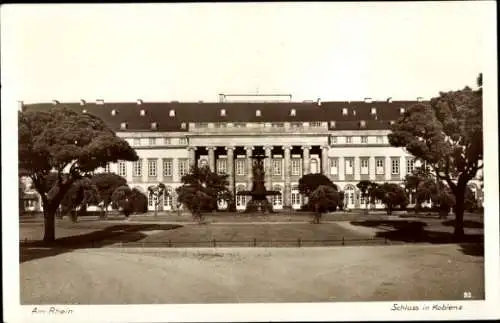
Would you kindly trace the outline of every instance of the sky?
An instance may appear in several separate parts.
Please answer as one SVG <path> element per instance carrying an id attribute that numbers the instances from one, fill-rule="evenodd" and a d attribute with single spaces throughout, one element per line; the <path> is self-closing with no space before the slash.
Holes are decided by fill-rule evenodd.
<path id="1" fill-rule="evenodd" d="M 69 101 L 102 99 L 106 101 L 173 101 L 216 101 L 219 93 L 234 94 L 292 94 L 293 101 L 312 100 L 362 100 L 367 97 L 377 100 L 413 100 L 420 96 L 427 99 L 438 95 L 439 91 L 457 90 L 467 85 L 474 86 L 477 74 L 485 70 L 486 51 L 490 49 L 485 28 L 494 28 L 491 2 L 469 2 L 401 3 L 321 3 L 215 4 L 23 5 L 2 6 L 2 88 L 9 91 L 10 98 L 26 102 Z"/>

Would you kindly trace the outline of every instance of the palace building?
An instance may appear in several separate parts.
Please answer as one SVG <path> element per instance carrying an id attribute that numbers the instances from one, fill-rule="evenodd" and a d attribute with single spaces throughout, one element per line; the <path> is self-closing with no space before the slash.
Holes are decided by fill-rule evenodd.
<path id="1" fill-rule="evenodd" d="M 265 154 L 266 189 L 280 191 L 281 195 L 270 197 L 274 209 L 294 208 L 299 209 L 304 202 L 298 190 L 298 182 L 301 176 L 310 173 L 322 173 L 331 179 L 345 194 L 345 205 L 349 208 L 359 208 L 365 205 L 356 186 L 360 180 L 401 183 L 406 175 L 412 172 L 416 165 L 413 157 L 402 149 L 390 146 L 388 139 L 390 125 L 398 120 L 408 107 L 422 100 L 406 101 L 374 101 L 368 98 L 363 101 L 339 102 L 323 102 L 319 99 L 312 101 L 294 102 L 291 95 L 238 95 L 220 94 L 218 102 L 146 102 L 141 100 L 125 103 L 97 101 L 93 102 L 61 103 L 57 101 L 26 105 L 21 108 L 45 109 L 57 104 L 101 118 L 136 150 L 140 159 L 136 162 L 119 162 L 99 171 L 114 172 L 127 179 L 130 187 L 136 187 L 147 195 L 147 186 L 165 183 L 169 194 L 160 203 L 162 210 L 174 210 L 177 206 L 175 188 L 182 186 L 181 177 L 188 172 L 191 164 L 208 165 L 212 170 L 229 175 L 229 188 L 233 193 L 250 189 L 252 163 L 250 157 L 253 153 Z M 238 210 L 244 210 L 249 197 L 236 196 L 236 206 Z M 480 187 L 476 182 L 470 185 L 480 201 L 482 195 Z M 37 203 L 30 203 L 29 208 L 37 208 Z M 150 195 L 149 207 L 155 209 Z M 225 204 L 221 202 L 220 207 L 225 208 Z"/>

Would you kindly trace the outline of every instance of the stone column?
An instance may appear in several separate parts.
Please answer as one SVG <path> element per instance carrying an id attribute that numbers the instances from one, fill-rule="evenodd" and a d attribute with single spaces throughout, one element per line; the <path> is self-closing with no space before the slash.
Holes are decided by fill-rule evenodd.
<path id="1" fill-rule="evenodd" d="M 189 164 L 189 168 L 193 167 L 195 164 L 196 163 L 195 156 L 196 147 L 192 146 L 188 147 Z"/>
<path id="2" fill-rule="evenodd" d="M 228 179 L 229 183 L 228 188 L 231 193 L 233 193 L 234 189 L 234 147 L 226 147 L 227 155 L 227 173 L 229 177 Z"/>
<path id="3" fill-rule="evenodd" d="M 265 178 L 266 176 L 265 182 L 265 186 L 267 190 L 271 190 L 272 184 L 272 147 L 270 146 L 266 146 L 264 147 L 265 153 Z"/>
<path id="4" fill-rule="evenodd" d="M 247 160 L 247 190 L 251 190 L 252 188 L 252 171 L 253 161 L 251 157 L 252 155 L 253 147 L 247 146 L 249 147 L 245 147 L 246 154 Z"/>
<path id="5" fill-rule="evenodd" d="M 211 171 L 214 172 L 215 170 L 215 158 L 214 154 L 215 150 L 215 147 L 207 147 L 208 155 L 208 165 Z"/>
<path id="6" fill-rule="evenodd" d="M 309 146 L 302 146 L 303 154 L 303 175 L 306 175 L 310 173 L 310 151 L 311 147 Z"/>
<path id="7" fill-rule="evenodd" d="M 283 200 L 283 204 L 286 208 L 290 206 L 291 190 L 290 168 L 291 146 L 285 146 L 283 147 L 284 151 L 284 175 L 285 183 Z"/>
<path id="8" fill-rule="evenodd" d="M 329 147 L 327 146 L 323 146 L 321 147 L 322 151 L 321 166 L 322 172 L 324 176 L 330 177 L 329 166 L 329 159 L 328 155 Z"/>

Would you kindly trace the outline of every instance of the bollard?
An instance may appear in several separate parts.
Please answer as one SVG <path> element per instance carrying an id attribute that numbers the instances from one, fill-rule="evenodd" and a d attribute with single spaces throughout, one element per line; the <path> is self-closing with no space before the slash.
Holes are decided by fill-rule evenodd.
<path id="1" fill-rule="evenodd" d="M 345 245 L 345 241 L 343 236 L 342 239 L 342 245 Z"/>

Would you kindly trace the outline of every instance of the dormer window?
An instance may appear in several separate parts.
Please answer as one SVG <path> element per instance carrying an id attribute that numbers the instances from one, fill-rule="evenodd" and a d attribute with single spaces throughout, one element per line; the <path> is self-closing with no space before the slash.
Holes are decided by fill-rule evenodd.
<path id="1" fill-rule="evenodd" d="M 181 127 L 182 129 L 186 129 L 187 126 L 185 122 L 183 122 L 182 124 L 181 122 Z"/>
<path id="2" fill-rule="evenodd" d="M 156 130 L 158 127 L 158 123 L 156 122 L 152 122 L 151 124 L 151 128 L 152 130 Z"/>
<path id="3" fill-rule="evenodd" d="M 353 115 L 356 116 L 356 111 L 357 110 L 353 109 Z"/>
<path id="4" fill-rule="evenodd" d="M 123 129 L 127 129 L 127 125 L 128 126 L 126 122 L 122 122 L 120 126 L 120 129 L 125 130 Z"/>
<path id="5" fill-rule="evenodd" d="M 256 110 L 256 116 L 259 117 L 261 116 L 261 110 Z"/>
<path id="6" fill-rule="evenodd" d="M 173 109 L 172 108 L 169 112 L 169 116 L 171 117 L 175 117 L 175 110 Z"/>
<path id="7" fill-rule="evenodd" d="M 392 119 L 389 123 L 390 125 L 394 125 L 395 123 L 394 119 L 393 121 Z"/>
<path id="8" fill-rule="evenodd" d="M 371 108 L 371 115 L 376 115 L 376 108 Z"/>
<path id="9" fill-rule="evenodd" d="M 366 126 L 366 121 L 362 120 L 361 122 L 360 120 L 360 126 L 361 128 L 365 128 Z"/>
<path id="10" fill-rule="evenodd" d="M 58 105 L 60 102 L 57 100 L 53 100 L 52 103 L 54 105 Z"/>
<path id="11" fill-rule="evenodd" d="M 96 99 L 96 104 L 99 105 L 104 105 L 104 100 L 100 99 L 98 99 L 97 101 Z"/>
<path id="12" fill-rule="evenodd" d="M 137 100 L 137 105 L 142 105 L 143 101 L 140 99 Z"/>
<path id="13" fill-rule="evenodd" d="M 140 115 L 143 116 L 145 116 L 146 113 L 144 109 L 141 109 L 140 111 Z"/>
<path id="14" fill-rule="evenodd" d="M 220 116 L 226 116 L 226 110 L 225 109 L 221 109 L 220 112 Z"/>
<path id="15" fill-rule="evenodd" d="M 80 105 L 83 106 L 86 104 L 86 101 L 82 99 L 80 101 Z"/>
<path id="16" fill-rule="evenodd" d="M 296 110 L 295 109 L 291 109 L 290 112 L 290 116 L 296 116 Z"/>
<path id="17" fill-rule="evenodd" d="M 83 108 L 82 113 L 86 114 L 84 113 L 87 113 L 87 111 L 88 110 L 84 109 Z"/>
<path id="18" fill-rule="evenodd" d="M 405 108 L 400 108 L 400 114 L 404 114 L 405 112 Z"/>
<path id="19" fill-rule="evenodd" d="M 118 113 L 117 112 L 114 108 L 111 112 L 111 115 L 114 116 Z"/>
<path id="20" fill-rule="evenodd" d="M 335 128 L 336 126 L 336 122 L 334 121 L 330 121 L 330 126 L 331 128 Z"/>
<path id="21" fill-rule="evenodd" d="M 348 109 L 347 108 L 343 108 L 342 111 L 342 113 L 345 117 L 348 113 Z"/>

